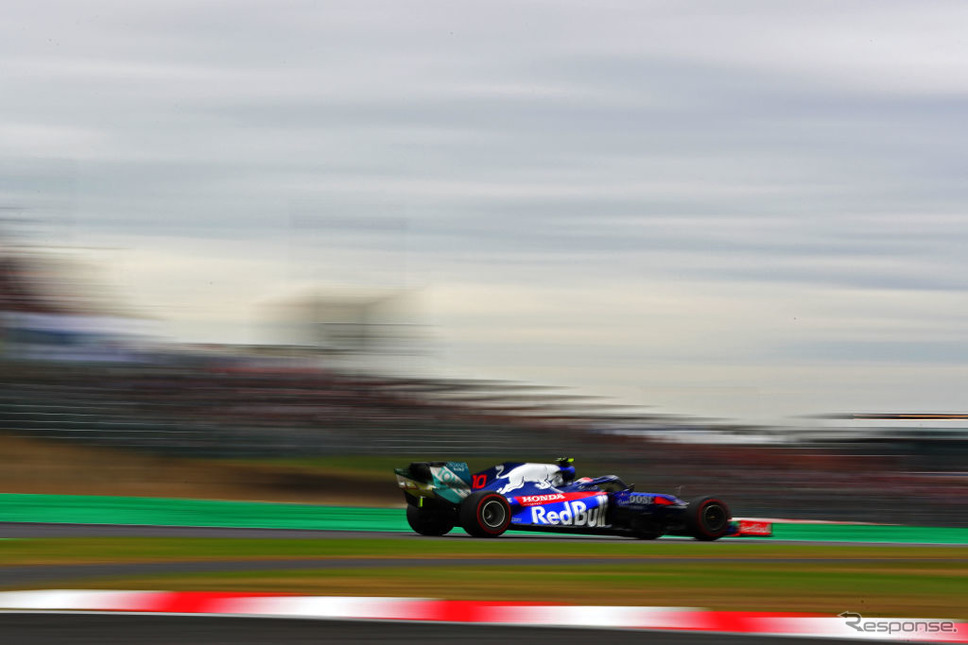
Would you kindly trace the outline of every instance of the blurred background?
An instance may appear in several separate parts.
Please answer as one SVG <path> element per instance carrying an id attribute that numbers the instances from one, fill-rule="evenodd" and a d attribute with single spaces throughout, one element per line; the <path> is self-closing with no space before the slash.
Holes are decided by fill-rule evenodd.
<path id="1" fill-rule="evenodd" d="M 640 489 L 724 495 L 739 515 L 964 526 L 968 518 L 968 435 L 965 414 L 830 414 L 783 427 L 657 413 L 535 384 L 495 380 L 442 378 L 400 368 L 398 361 L 419 336 L 403 314 L 413 315 L 406 293 L 311 293 L 269 305 L 265 323 L 279 333 L 277 344 L 176 343 L 157 336 L 157 322 L 136 314 L 85 279 L 88 272 L 50 252 L 7 247 L 0 272 L 0 303 L 3 325 L 3 360 L 0 364 L 0 441 L 3 445 L 0 489 L 7 492 L 173 496 L 398 505 L 402 502 L 392 480 L 392 466 L 423 459 L 467 459 L 476 470 L 504 460 L 550 460 L 555 454 L 577 455 L 582 474 L 614 472 L 639 483 Z"/>
<path id="2" fill-rule="evenodd" d="M 148 495 L 401 504 L 390 469 L 414 459 L 467 459 L 482 469 L 496 461 L 577 456 L 582 473 L 614 472 L 646 489 L 721 494 L 743 516 L 968 525 L 968 284 L 964 106 L 968 65 L 961 3 L 940 3 L 930 14 L 905 3 L 819 3 L 808 12 L 767 2 L 699 3 L 686 9 L 650 2 L 570 3 L 271 3 L 49 3 L 14 3 L 0 29 L 0 491 Z"/>

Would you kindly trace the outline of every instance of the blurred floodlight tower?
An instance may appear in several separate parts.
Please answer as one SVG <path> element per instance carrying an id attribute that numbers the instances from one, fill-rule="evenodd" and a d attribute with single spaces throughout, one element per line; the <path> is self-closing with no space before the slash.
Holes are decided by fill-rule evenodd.
<path id="1" fill-rule="evenodd" d="M 407 222 L 405 217 L 372 215 L 367 212 L 335 216 L 324 213 L 325 206 L 310 202 L 291 202 L 290 206 L 289 231 L 290 281 L 295 284 L 290 294 L 271 301 L 263 307 L 263 337 L 269 344 L 286 346 L 290 351 L 312 354 L 325 366 L 385 370 L 403 365 L 407 371 L 414 368 L 413 357 L 424 353 L 420 346 L 421 326 L 417 312 L 417 294 L 407 286 Z"/>
<path id="2" fill-rule="evenodd" d="M 417 321 L 415 296 L 411 291 L 314 288 L 298 294 L 273 301 L 264 306 L 265 334 L 267 342 L 286 347 L 295 352 L 313 354 L 325 366 L 365 369 L 387 369 L 399 366 L 400 359 L 420 354 L 420 326 Z"/>

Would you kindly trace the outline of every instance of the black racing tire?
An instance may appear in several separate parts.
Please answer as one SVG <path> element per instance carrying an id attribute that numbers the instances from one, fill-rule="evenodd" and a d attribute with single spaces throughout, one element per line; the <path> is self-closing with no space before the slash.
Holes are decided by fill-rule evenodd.
<path id="1" fill-rule="evenodd" d="M 686 525 L 691 536 L 700 541 L 711 541 L 716 540 L 726 535 L 731 517 L 729 509 L 725 502 L 715 497 L 700 497 L 690 501 L 686 510 Z"/>
<path id="2" fill-rule="evenodd" d="M 476 537 L 497 537 L 506 531 L 511 521 L 511 514 L 510 507 L 505 497 L 498 493 L 490 491 L 480 491 L 473 493 L 463 500 L 459 510 L 459 524 L 470 535 Z"/>
<path id="3" fill-rule="evenodd" d="M 408 523 L 417 534 L 428 536 L 442 536 L 451 531 L 455 525 L 455 519 L 453 511 L 440 505 L 427 505 L 420 507 L 408 504 L 406 515 Z"/>

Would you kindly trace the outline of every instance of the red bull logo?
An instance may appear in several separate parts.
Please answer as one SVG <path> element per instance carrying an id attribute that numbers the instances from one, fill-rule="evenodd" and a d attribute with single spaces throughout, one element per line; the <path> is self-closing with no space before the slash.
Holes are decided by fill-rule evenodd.
<path id="1" fill-rule="evenodd" d="M 531 523 L 538 525 L 553 525 L 583 527 L 593 528 L 606 526 L 605 516 L 607 497 L 603 495 L 594 498 L 599 504 L 590 508 L 584 501 L 575 501 L 565 502 L 560 506 L 560 510 L 550 510 L 540 506 L 531 507 Z"/>

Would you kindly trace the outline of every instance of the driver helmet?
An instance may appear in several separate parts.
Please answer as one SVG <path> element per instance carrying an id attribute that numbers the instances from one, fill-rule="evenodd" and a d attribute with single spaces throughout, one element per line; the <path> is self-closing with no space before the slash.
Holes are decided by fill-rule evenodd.
<path id="1" fill-rule="evenodd" d="M 576 470 L 574 466 L 574 458 L 559 458 L 556 463 L 557 463 L 564 484 L 568 484 L 574 480 L 576 475 Z"/>

